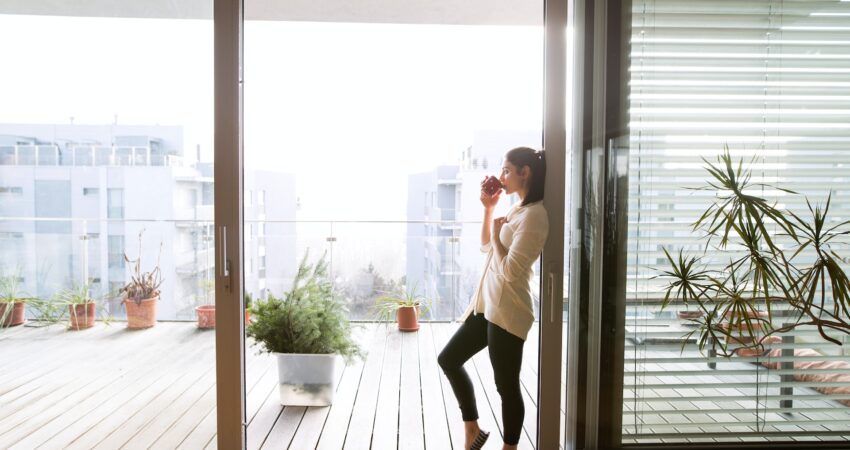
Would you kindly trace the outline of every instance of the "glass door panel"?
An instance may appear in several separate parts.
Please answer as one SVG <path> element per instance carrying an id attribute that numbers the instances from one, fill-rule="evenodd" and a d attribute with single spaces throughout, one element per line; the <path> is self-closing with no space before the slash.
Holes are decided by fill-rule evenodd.
<path id="1" fill-rule="evenodd" d="M 437 361 L 437 355 L 456 329 L 479 279 L 484 257 L 479 248 L 482 211 L 478 186 L 484 175 L 499 175 L 505 152 L 519 146 L 542 148 L 543 97 L 543 2 L 511 6 L 511 14 L 457 3 L 433 2 L 421 9 L 415 6 L 329 10 L 303 6 L 271 8 L 266 3 L 247 1 L 245 26 L 244 278 L 255 302 L 286 297 L 302 257 L 313 264 L 324 254 L 330 282 L 348 310 L 347 317 L 356 327 L 354 335 L 367 357 L 335 368 L 332 406 L 281 405 L 277 364 L 270 354 L 258 354 L 257 338 L 247 337 L 248 446 L 252 448 L 264 445 L 325 446 L 361 445 L 359 438 L 401 447 L 463 441 L 461 421 L 446 423 L 445 416 L 459 418 L 457 403 Z M 535 324 L 526 342 L 521 377 L 526 414 L 520 446 L 533 449 L 537 442 L 536 411 L 538 399 L 539 265 L 535 263 L 533 289 Z M 465 365 L 474 377 L 481 421 L 497 442 L 503 430 L 500 400 L 486 352 L 481 352 Z M 421 309 L 418 333 L 400 333 L 394 315 L 384 324 L 375 307 L 381 296 L 402 293 L 427 297 L 429 307 Z M 518 198 L 502 198 L 495 215 L 503 215 Z"/>

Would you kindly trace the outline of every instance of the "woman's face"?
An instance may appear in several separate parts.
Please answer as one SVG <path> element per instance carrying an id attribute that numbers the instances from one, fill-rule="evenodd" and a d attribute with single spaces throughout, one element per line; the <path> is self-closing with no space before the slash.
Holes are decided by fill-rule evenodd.
<path id="1" fill-rule="evenodd" d="M 513 164 L 506 160 L 503 165 L 499 181 L 503 184 L 505 193 L 508 194 L 512 194 L 524 188 L 527 182 L 529 170 L 527 166 L 519 169 Z"/>

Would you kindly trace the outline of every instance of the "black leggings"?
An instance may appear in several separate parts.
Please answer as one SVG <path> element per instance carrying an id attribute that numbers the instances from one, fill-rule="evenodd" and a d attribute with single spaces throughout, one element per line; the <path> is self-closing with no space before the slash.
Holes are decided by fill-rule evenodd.
<path id="1" fill-rule="evenodd" d="M 504 427 L 504 443 L 514 446 L 518 443 L 523 423 L 524 413 L 524 406 L 520 383 L 520 371 L 522 359 L 523 340 L 486 320 L 482 313 L 468 317 L 441 352 L 438 358 L 439 364 L 448 378 L 459 404 L 464 422 L 479 419 L 473 385 L 463 365 L 470 358 L 487 346 L 497 389 L 502 401 L 502 416 Z"/>

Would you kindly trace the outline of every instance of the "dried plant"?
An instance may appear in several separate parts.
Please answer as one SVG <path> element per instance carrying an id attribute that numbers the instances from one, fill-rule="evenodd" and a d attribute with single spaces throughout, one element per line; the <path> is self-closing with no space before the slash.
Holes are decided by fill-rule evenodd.
<path id="1" fill-rule="evenodd" d="M 119 295 L 123 295 L 125 299 L 132 300 L 139 304 L 144 300 L 156 297 L 161 293 L 159 289 L 163 280 L 161 274 L 160 261 L 162 250 L 162 242 L 161 242 L 156 264 L 152 270 L 147 272 L 141 272 L 142 239 L 144 229 L 139 234 L 139 249 L 138 256 L 135 260 L 131 260 L 124 252 L 124 258 L 126 262 L 133 265 L 133 273 L 129 282 L 119 290 Z"/>
<path id="2" fill-rule="evenodd" d="M 742 160 L 735 167 L 727 147 L 715 165 L 704 159 L 713 178 L 703 190 L 715 191 L 715 201 L 693 225 L 693 231 L 704 231 L 705 251 L 715 256 L 731 251 L 738 253 L 720 270 L 707 270 L 701 257 L 686 256 L 680 251 L 676 259 L 664 248 L 669 268 L 658 275 L 672 280 L 667 286 L 662 309 L 675 300 L 687 305 L 695 304 L 703 316 L 689 320 L 698 327 L 690 334 L 700 333 L 698 343 L 701 350 L 709 343 L 727 357 L 741 349 L 752 349 L 763 353 L 765 337 L 790 331 L 799 326 L 814 326 L 824 340 L 841 345 L 838 333 L 850 334 L 850 280 L 841 264 L 849 261 L 837 254 L 831 246 L 850 231 L 842 231 L 850 221 L 831 224 L 827 218 L 833 194 L 828 195 L 824 206 L 814 206 L 805 198 L 811 218 L 804 219 L 791 211 L 783 211 L 763 198 L 751 194 L 755 188 L 775 189 L 793 195 L 800 195 L 795 192 L 772 185 L 751 183 L 751 170 L 745 170 Z M 791 245 L 779 245 L 775 239 L 780 236 L 790 239 Z M 807 248 L 810 254 L 802 262 L 794 259 Z M 777 314 L 775 305 L 784 305 L 788 311 L 783 315 Z M 719 238 L 719 242 L 712 246 L 712 238 Z"/>

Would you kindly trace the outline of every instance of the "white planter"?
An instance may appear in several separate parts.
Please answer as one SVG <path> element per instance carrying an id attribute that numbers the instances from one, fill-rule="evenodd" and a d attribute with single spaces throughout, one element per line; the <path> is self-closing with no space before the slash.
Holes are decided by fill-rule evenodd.
<path id="1" fill-rule="evenodd" d="M 281 405 L 302 406 L 328 406 L 332 404 L 336 379 L 335 372 L 338 356 L 334 354 L 308 354 L 274 353 L 277 358 L 280 400 Z"/>

